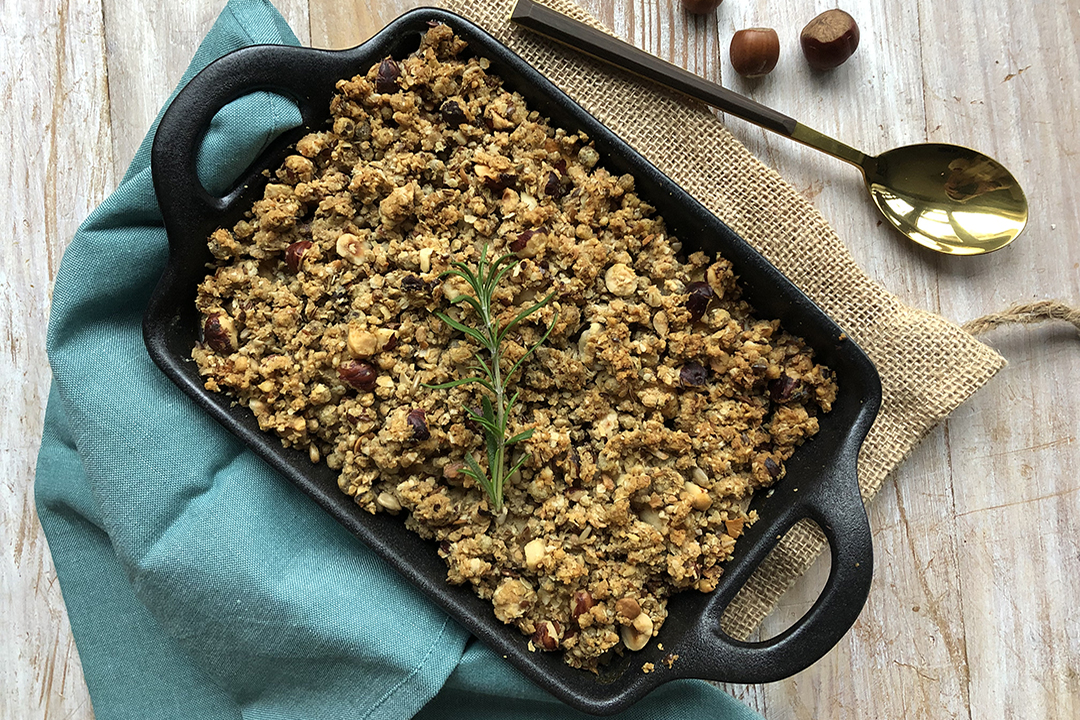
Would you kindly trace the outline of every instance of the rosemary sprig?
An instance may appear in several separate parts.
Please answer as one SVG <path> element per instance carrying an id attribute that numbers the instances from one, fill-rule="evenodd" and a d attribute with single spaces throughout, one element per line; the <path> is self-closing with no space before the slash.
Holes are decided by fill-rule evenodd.
<path id="1" fill-rule="evenodd" d="M 485 244 L 475 274 L 465 263 L 456 262 L 442 275 L 464 278 L 475 295 L 462 294 L 452 299 L 451 304 L 467 303 L 476 312 L 476 327 L 471 327 L 442 313 L 437 313 L 438 317 L 449 326 L 477 342 L 487 353 L 487 359 L 480 354 L 475 355 L 473 369 L 479 374 L 437 385 L 427 385 L 432 389 L 447 389 L 471 383 L 479 384 L 490 394 L 481 398 L 481 413 L 470 407 L 465 408 L 470 418 L 482 428 L 486 446 L 488 466 L 486 471 L 471 453 L 465 457 L 466 465 L 462 470 L 482 486 L 490 499 L 493 513 L 497 515 L 503 511 L 503 490 L 506 480 L 514 474 L 528 458 L 527 453 L 507 471 L 506 467 L 510 446 L 532 437 L 533 430 L 529 429 L 511 437 L 507 437 L 510 413 L 519 396 L 519 390 L 508 397 L 510 379 L 526 360 L 549 336 L 558 318 L 557 314 L 538 342 L 531 347 L 504 374 L 503 369 L 503 343 L 509 333 L 523 321 L 549 303 L 555 295 L 554 291 L 538 302 L 522 310 L 509 322 L 500 328 L 496 312 L 492 308 L 493 297 L 499 283 L 519 259 L 509 253 L 489 263 Z"/>

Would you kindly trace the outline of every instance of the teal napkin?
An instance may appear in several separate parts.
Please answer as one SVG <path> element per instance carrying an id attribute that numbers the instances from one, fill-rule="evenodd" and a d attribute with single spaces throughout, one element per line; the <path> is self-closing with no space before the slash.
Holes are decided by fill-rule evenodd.
<path id="1" fill-rule="evenodd" d="M 37 470 L 36 497 L 40 518 L 52 552 L 97 718 L 410 718 L 565 718 L 581 716 L 538 688 L 466 632 L 314 504 L 189 401 L 154 367 L 142 343 L 140 317 L 166 260 L 166 239 L 152 185 L 149 161 L 152 127 L 118 188 L 83 224 L 67 250 L 56 279 L 47 345 L 54 376 Z M 209 189 L 224 189 L 276 134 L 301 122 L 296 108 L 278 96 L 257 92 L 234 103 L 216 117 L 200 154 L 200 171 Z M 284 21 L 267 0 L 231 0 L 196 54 L 181 84 L 220 55 L 253 43 L 298 43 Z M 623 714 L 628 718 L 757 718 L 756 714 L 704 682 L 681 681 L 668 684 Z"/>

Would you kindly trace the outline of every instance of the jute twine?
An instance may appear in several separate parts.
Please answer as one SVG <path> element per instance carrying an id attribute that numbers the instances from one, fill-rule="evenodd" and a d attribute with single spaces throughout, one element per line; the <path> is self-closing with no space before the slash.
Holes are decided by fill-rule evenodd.
<path id="1" fill-rule="evenodd" d="M 882 407 L 859 455 L 859 481 L 864 500 L 872 499 L 885 480 L 925 434 L 1004 366 L 1004 358 L 956 325 L 936 315 L 908 307 L 868 277 L 854 261 L 833 230 L 805 198 L 747 151 L 708 109 L 666 89 L 604 65 L 509 23 L 513 0 L 444 0 L 443 7 L 474 21 L 532 65 L 706 206 L 789 277 L 867 352 L 880 373 L 884 393 Z M 731 604 L 721 625 L 735 638 L 747 638 L 822 550 L 826 541 L 814 524 L 805 520 L 791 529 Z M 1060 310 L 1028 307 L 981 319 L 989 327 L 1002 322 L 1035 322 L 1037 317 Z M 544 0 L 550 7 L 603 30 L 600 23 L 570 0 Z"/>
<path id="2" fill-rule="evenodd" d="M 1009 324 L 1028 324 L 1044 322 L 1050 320 L 1059 320 L 1069 322 L 1080 331 L 1080 310 L 1057 300 L 1046 300 L 1030 303 L 1016 304 L 1001 312 L 984 316 L 968 322 L 963 325 L 963 329 L 974 335 L 979 335 L 999 326 Z"/>

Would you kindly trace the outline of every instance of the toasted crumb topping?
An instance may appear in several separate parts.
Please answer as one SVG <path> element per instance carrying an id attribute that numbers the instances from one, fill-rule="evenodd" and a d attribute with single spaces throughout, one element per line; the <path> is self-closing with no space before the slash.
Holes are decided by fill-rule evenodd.
<path id="1" fill-rule="evenodd" d="M 197 291 L 206 336 L 191 352 L 208 389 L 226 393 L 253 411 L 261 426 L 339 473 L 339 487 L 367 511 L 401 515 L 407 527 L 432 542 L 446 562 L 449 583 L 471 585 L 501 621 L 518 627 L 537 651 L 561 650 L 570 666 L 593 669 L 612 653 L 643 648 L 665 623 L 668 597 L 682 590 L 713 591 L 742 530 L 756 518 L 745 511 L 752 493 L 784 477 L 786 459 L 818 429 L 818 414 L 829 410 L 837 392 L 832 372 L 815 362 L 809 348 L 774 320 L 758 318 L 743 300 L 729 261 L 697 252 L 686 257 L 653 208 L 635 193 L 633 176 L 610 174 L 586 134 L 555 128 L 444 26 L 435 26 L 410 58 L 381 61 L 362 75 L 338 82 L 329 126 L 299 140 L 245 220 L 209 236 L 216 263 Z M 484 491 L 461 471 L 467 453 L 485 463 L 480 430 L 467 419 L 466 408 L 480 407 L 482 391 L 470 384 L 443 391 L 426 387 L 466 376 L 477 345 L 435 317 L 439 311 L 464 320 L 469 309 L 449 302 L 467 288 L 443 274 L 454 260 L 474 266 L 486 244 L 495 256 L 511 252 L 520 259 L 495 296 L 508 322 L 523 306 L 554 291 L 555 299 L 506 338 L 505 362 L 512 363 L 555 321 L 553 332 L 510 382 L 520 393 L 509 432 L 534 431 L 517 449 L 530 457 L 505 489 L 505 511 L 493 517 Z"/>

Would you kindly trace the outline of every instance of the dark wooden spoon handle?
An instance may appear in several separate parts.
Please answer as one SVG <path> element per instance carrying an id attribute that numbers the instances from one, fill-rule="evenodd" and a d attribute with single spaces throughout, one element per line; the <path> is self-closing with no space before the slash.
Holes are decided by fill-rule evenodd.
<path id="1" fill-rule="evenodd" d="M 601 31 L 530 0 L 518 0 L 510 19 L 517 24 L 592 57 L 657 83 L 777 133 L 790 137 L 798 124 L 795 120 L 779 112 L 667 62 Z"/>

